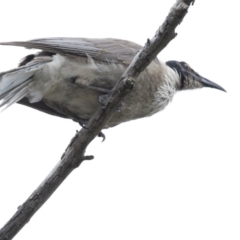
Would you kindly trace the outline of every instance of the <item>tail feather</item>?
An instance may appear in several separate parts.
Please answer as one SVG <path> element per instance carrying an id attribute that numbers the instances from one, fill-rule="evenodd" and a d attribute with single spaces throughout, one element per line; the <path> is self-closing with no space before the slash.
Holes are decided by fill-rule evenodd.
<path id="1" fill-rule="evenodd" d="M 35 72 L 41 68 L 45 63 L 46 62 L 42 63 L 39 63 L 33 64 L 29 66 L 25 66 L 15 69 L 6 72 L 0 73 L 0 107 L 1 111 L 2 111 L 23 98 L 26 97 L 29 92 L 29 86 L 33 79 Z"/>
<path id="2" fill-rule="evenodd" d="M 2 111 L 9 107 L 13 104 L 17 102 L 26 96 L 28 93 L 29 84 L 32 82 L 32 77 L 28 79 L 23 83 L 12 90 L 11 90 L 4 94 L 3 99 L 0 104 L 0 107 L 1 111 Z"/>

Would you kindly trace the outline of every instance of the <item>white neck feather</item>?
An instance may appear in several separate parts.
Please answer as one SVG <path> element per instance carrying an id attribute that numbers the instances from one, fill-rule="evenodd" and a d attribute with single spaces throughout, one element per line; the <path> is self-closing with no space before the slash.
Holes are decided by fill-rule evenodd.
<path id="1" fill-rule="evenodd" d="M 166 72 L 163 79 L 163 82 L 160 87 L 159 85 L 157 92 L 153 95 L 155 96 L 155 100 L 152 104 L 153 110 L 154 108 L 153 114 L 164 109 L 172 100 L 174 95 L 177 91 L 177 87 L 179 83 L 179 76 L 177 72 L 171 68 L 170 67 L 166 67 Z"/>

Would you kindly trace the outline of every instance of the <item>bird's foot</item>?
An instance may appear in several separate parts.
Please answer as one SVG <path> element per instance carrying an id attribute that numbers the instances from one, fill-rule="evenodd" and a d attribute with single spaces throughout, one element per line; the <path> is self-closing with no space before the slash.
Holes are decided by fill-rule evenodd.
<path id="1" fill-rule="evenodd" d="M 101 131 L 98 135 L 98 137 L 102 137 L 102 139 L 103 137 L 102 142 L 105 141 L 106 138 L 105 133 L 104 135 Z"/>
<path id="2" fill-rule="evenodd" d="M 121 101 L 119 105 L 118 103 L 118 106 L 116 108 L 117 112 L 121 112 L 122 106 L 123 108 L 123 103 Z"/>
<path id="3" fill-rule="evenodd" d="M 101 95 L 98 97 L 98 101 L 101 105 L 106 106 L 107 104 L 107 98 L 108 100 L 107 96 L 109 95 Z"/>
<path id="4" fill-rule="evenodd" d="M 98 98 L 98 102 L 102 105 L 104 106 L 102 107 L 106 107 L 108 98 L 107 95 L 100 95 Z M 123 104 L 121 101 L 120 103 L 116 108 L 117 112 L 120 112 L 123 106 Z"/>

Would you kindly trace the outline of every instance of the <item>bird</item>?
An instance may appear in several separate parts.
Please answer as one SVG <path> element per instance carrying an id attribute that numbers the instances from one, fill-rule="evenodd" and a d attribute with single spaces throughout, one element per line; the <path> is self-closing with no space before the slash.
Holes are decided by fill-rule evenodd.
<path id="1" fill-rule="evenodd" d="M 141 50 L 142 46 L 133 42 L 125 40 L 109 38 L 61 38 L 46 38 L 27 41 L 1 42 L 0 45 L 9 45 L 22 47 L 39 50 L 34 54 L 28 55 L 21 60 L 18 67 L 5 72 L 0 73 L 0 109 L 3 110 L 16 103 L 38 110 L 51 115 L 74 120 L 85 126 L 94 113 L 101 105 L 100 98 L 110 92 L 118 81 L 129 65 L 136 54 Z M 163 62 L 155 58 L 148 66 L 145 70 L 140 73 L 132 90 L 121 102 L 119 106 L 105 125 L 104 128 L 114 127 L 122 123 L 141 118 L 150 116 L 162 110 L 170 103 L 174 96 L 179 91 L 209 87 L 224 91 L 225 89 L 213 82 L 203 77 L 192 69 L 186 62 L 180 61 L 171 61 Z"/>

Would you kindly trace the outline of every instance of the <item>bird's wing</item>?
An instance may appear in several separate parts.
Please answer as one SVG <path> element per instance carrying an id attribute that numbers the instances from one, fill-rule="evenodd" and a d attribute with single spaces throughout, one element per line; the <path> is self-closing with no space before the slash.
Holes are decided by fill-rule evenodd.
<path id="1" fill-rule="evenodd" d="M 104 62 L 109 62 L 126 64 L 130 64 L 133 58 L 136 54 L 141 48 L 141 46 L 135 43 L 129 41 L 109 38 L 101 39 L 95 38 L 91 39 L 87 38 L 46 38 L 44 39 L 38 39 L 27 41 L 6 42 L 0 43 L 2 45 L 23 46 L 21 47 L 40 49 L 44 51 L 62 54 L 63 55 L 71 55 L 75 56 L 84 57 L 91 56 L 94 60 L 98 60 Z"/>
<path id="2" fill-rule="evenodd" d="M 107 68 L 109 70 L 109 74 L 107 75 L 100 71 L 96 74 L 96 78 L 90 80 L 90 82 L 86 81 L 83 83 L 80 78 L 73 76 L 73 83 L 77 84 L 80 87 L 94 90 L 100 94 L 107 94 L 113 87 L 122 74 L 123 69 L 130 64 L 133 58 L 141 48 L 141 46 L 135 43 L 123 40 L 114 39 L 108 38 L 104 39 L 72 38 L 47 38 L 45 39 L 38 39 L 27 41 L 6 42 L 0 43 L 0 45 L 8 45 L 25 47 L 31 49 L 39 49 L 43 51 L 42 53 L 36 55 L 32 54 L 26 57 L 20 66 L 36 61 L 41 58 L 51 56 L 56 53 L 65 56 L 71 56 L 79 58 L 91 58 L 97 61 L 108 64 L 113 63 L 123 66 L 118 72 L 118 75 L 111 74 L 111 69 Z M 53 115 L 75 119 L 76 117 L 62 109 L 50 106 L 46 102 L 42 101 L 34 104 L 29 103 L 26 99 L 22 99 L 19 103 Z"/>
<path id="3" fill-rule="evenodd" d="M 112 63 L 121 64 L 127 66 L 131 63 L 132 59 L 141 48 L 141 46 L 135 43 L 129 41 L 109 38 L 102 39 L 94 38 L 47 38 L 43 39 L 38 39 L 27 41 L 22 41 L 6 42 L 0 43 L 0 45 L 5 45 L 20 46 L 32 49 L 32 48 L 37 49 L 43 50 L 44 54 L 53 53 L 57 53 L 62 55 L 80 57 L 88 58 L 90 57 L 95 60 L 105 63 Z M 98 74 L 97 78 L 91 80 L 91 84 L 89 83 L 84 83 L 80 81 L 74 82 L 81 87 L 96 90 L 103 93 L 107 93 L 113 88 L 115 84 L 118 79 L 115 79 L 113 75 L 110 79 L 106 79 L 106 76 L 99 76 L 102 74 Z M 34 55 L 30 55 L 31 59 L 32 59 Z M 20 64 L 25 64 L 25 61 Z M 27 63 L 29 60 L 27 57 Z"/>

